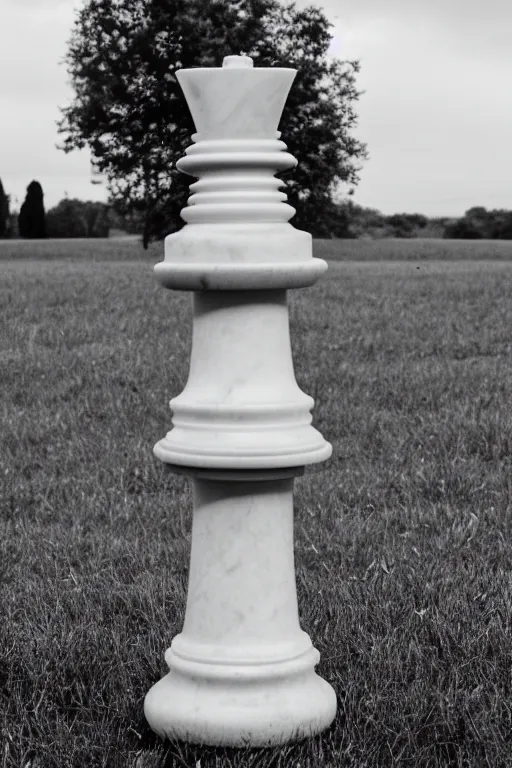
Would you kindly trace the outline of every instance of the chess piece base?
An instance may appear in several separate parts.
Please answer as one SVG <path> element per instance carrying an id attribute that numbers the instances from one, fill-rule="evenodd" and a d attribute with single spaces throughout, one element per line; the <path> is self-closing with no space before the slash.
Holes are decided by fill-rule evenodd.
<path id="1" fill-rule="evenodd" d="M 182 632 L 175 637 L 165 655 L 169 673 L 151 688 L 145 699 L 145 715 L 152 729 L 163 737 L 210 745 L 243 746 L 271 746 L 305 738 L 321 731 L 331 723 L 336 713 L 336 696 L 332 687 L 314 672 L 321 655 L 312 645 L 309 635 L 300 628 L 295 579 L 293 535 L 293 477 L 302 472 L 302 468 L 259 473 L 259 479 L 227 479 L 220 471 L 191 470 L 194 504 L 187 608 Z"/>
<path id="2" fill-rule="evenodd" d="M 145 715 L 152 729 L 162 737 L 213 746 L 252 747 L 268 747 L 301 740 L 321 732 L 330 725 L 336 715 L 336 695 L 331 686 L 311 669 L 298 675 L 260 680 L 235 680 L 230 669 L 230 680 L 193 678 L 171 671 L 151 688 L 145 699 Z"/>

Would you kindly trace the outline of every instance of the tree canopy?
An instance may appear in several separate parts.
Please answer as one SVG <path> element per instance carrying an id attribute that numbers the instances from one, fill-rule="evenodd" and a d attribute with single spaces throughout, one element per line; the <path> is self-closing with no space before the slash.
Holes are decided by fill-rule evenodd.
<path id="1" fill-rule="evenodd" d="M 361 93 L 355 88 L 359 62 L 328 58 L 331 24 L 321 10 L 312 6 L 299 11 L 293 2 L 284 6 L 277 0 L 88 0 L 77 13 L 65 59 L 75 94 L 72 104 L 63 108 L 59 126 L 65 151 L 89 146 L 95 171 L 106 177 L 112 200 L 120 210 L 144 213 L 144 241 L 178 229 L 184 224 L 178 214 L 187 202 L 189 180 L 177 171 L 174 164 L 184 153 L 195 130 L 189 110 L 174 73 L 181 68 L 220 66 L 224 56 L 243 52 L 253 58 L 257 67 L 287 66 L 298 70 L 281 122 L 284 142 L 300 163 L 287 180 L 289 202 L 298 210 L 293 224 L 321 237 L 325 232 L 321 217 L 342 182 L 350 192 L 358 182 L 359 162 L 366 157 L 366 146 L 352 135 L 356 124 L 355 103 Z"/>

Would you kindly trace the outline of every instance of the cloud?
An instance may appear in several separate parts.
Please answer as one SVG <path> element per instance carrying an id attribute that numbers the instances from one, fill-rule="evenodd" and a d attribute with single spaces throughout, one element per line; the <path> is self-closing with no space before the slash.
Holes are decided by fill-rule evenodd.
<path id="1" fill-rule="evenodd" d="M 63 197 L 65 189 L 72 196 L 105 199 L 105 190 L 90 185 L 90 153 L 86 151 L 65 155 L 54 146 L 60 141 L 56 123 L 60 116 L 59 107 L 69 102 L 73 94 L 67 83 L 67 73 L 63 61 L 77 4 L 71 0 L 4 0 L 8 6 L 2 8 L 2 23 L 0 27 L 0 68 L 3 74 L 0 96 L 0 111 L 2 115 L 2 137 L 4 152 L 1 159 L 0 174 L 6 191 L 20 202 L 24 199 L 26 185 L 34 178 L 40 181 L 45 192 L 46 204 L 52 206 Z"/>
<path id="2" fill-rule="evenodd" d="M 73 0 L 4 0 L 7 6 L 13 8 L 13 6 L 17 10 L 33 12 L 34 10 L 44 12 L 51 10 L 59 6 L 69 6 L 73 4 Z"/>
<path id="3" fill-rule="evenodd" d="M 508 59 L 511 55 L 510 32 L 512 25 L 512 2 L 507 0 L 460 0 L 364 0 L 326 0 L 322 4 L 328 17 L 336 26 L 335 33 L 337 37 L 342 36 L 346 28 L 373 26 L 376 25 L 385 27 L 394 26 L 397 22 L 406 27 L 403 31 L 404 37 L 415 39 L 428 27 L 436 31 L 438 43 L 441 47 L 449 45 L 459 52 L 464 51 L 476 56 L 485 55 L 493 58 L 506 52 Z M 308 4 L 307 0 L 298 0 L 298 5 L 303 6 Z"/>
<path id="4" fill-rule="evenodd" d="M 427 14 L 414 3 L 400 15 L 404 5 L 396 0 L 376 8 L 374 14 L 368 13 L 370 2 L 362 0 L 357 4 L 349 0 L 338 11 L 331 53 L 341 58 L 358 59 L 362 62 L 357 84 L 364 92 L 355 108 L 360 119 L 355 135 L 368 143 L 370 158 L 364 165 L 356 195 L 356 201 L 387 212 L 416 210 L 433 215 L 459 215 L 471 205 L 512 208 L 507 169 L 512 165 L 512 102 L 505 97 L 512 81 L 512 48 L 504 39 L 508 33 L 491 14 L 479 28 L 474 14 L 457 19 L 457 2 L 448 12 L 434 0 Z M 411 9 L 422 14 L 415 20 Z"/>

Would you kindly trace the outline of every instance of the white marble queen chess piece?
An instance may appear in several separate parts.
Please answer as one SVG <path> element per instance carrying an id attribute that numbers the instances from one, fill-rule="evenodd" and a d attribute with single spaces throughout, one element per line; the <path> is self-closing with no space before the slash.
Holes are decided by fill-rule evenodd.
<path id="1" fill-rule="evenodd" d="M 165 239 L 165 260 L 154 267 L 158 280 L 167 288 L 193 291 L 194 316 L 189 378 L 182 393 L 170 401 L 173 428 L 154 448 L 156 456 L 176 471 L 191 476 L 193 487 L 193 526 L 187 603 L 183 630 L 173 640 L 165 656 L 170 672 L 150 689 L 145 700 L 145 715 L 152 729 L 164 737 L 209 745 L 269 746 L 297 740 L 322 731 L 334 720 L 337 699 L 331 686 L 314 672 L 320 656 L 299 624 L 294 563 L 293 524 L 293 478 L 303 473 L 305 465 L 328 459 L 332 449 L 310 422 L 314 401 L 296 384 L 291 353 L 286 290 L 312 285 L 328 266 L 324 261 L 312 257 L 312 236 L 288 224 L 294 213 L 274 173 L 296 166 L 276 130 L 296 71 L 288 68 L 256 68 L 247 56 L 227 56 L 221 68 L 201 68 L 177 71 L 177 77 L 188 103 L 197 131 L 185 157 L 176 164 L 181 171 L 199 179 L 191 185 L 191 196 L 182 214 L 187 226 Z"/>

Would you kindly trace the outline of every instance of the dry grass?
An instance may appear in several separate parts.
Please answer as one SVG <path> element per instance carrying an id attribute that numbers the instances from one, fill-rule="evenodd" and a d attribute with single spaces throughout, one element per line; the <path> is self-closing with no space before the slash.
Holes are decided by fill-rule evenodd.
<path id="1" fill-rule="evenodd" d="M 0 766 L 7 768 L 120 767 L 229 766 L 363 768 L 405 767 L 504 768 L 511 765 L 512 451 L 512 263 L 331 263 L 329 275 L 311 289 L 289 292 L 295 370 L 302 389 L 315 397 L 314 423 L 334 445 L 334 458 L 296 480 L 296 544 L 297 578 L 302 625 L 322 654 L 319 672 L 336 687 L 340 711 L 333 727 L 320 737 L 286 749 L 237 751 L 161 744 L 145 723 L 141 706 L 146 690 L 166 671 L 162 653 L 183 622 L 191 522 L 187 479 L 166 473 L 152 456 L 152 446 L 171 424 L 167 401 L 186 384 L 191 316 L 188 294 L 164 291 L 155 284 L 148 261 L 88 261 L 71 254 L 69 260 L 10 260 L 2 265 L 1 387 L 0 608 L 3 619 L 0 635 Z"/>

